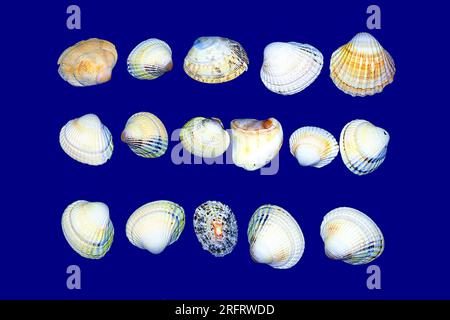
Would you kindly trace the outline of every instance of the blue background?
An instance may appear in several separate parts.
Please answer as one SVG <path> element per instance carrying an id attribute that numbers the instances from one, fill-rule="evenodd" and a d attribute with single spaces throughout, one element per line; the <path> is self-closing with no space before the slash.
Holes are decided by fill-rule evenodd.
<path id="1" fill-rule="evenodd" d="M 419 7 L 398 1 L 376 1 L 382 10 L 382 29 L 371 32 L 392 55 L 397 65 L 395 80 L 379 95 L 354 99 L 336 88 L 329 77 L 329 58 L 334 50 L 351 39 L 357 32 L 366 31 L 367 1 L 298 1 L 249 2 L 213 1 L 181 4 L 159 1 L 89 2 L 75 1 L 49 4 L 29 3 L 4 8 L 3 34 L 2 179 L 0 298 L 117 298 L 158 299 L 235 298 L 276 299 L 353 298 L 359 299 L 404 298 L 450 298 L 448 270 L 448 227 L 449 223 L 447 174 L 446 110 L 449 101 L 441 99 L 448 81 L 448 59 L 439 30 L 443 30 L 445 8 L 437 4 Z M 195 115 L 219 117 L 227 127 L 234 118 L 277 118 L 284 128 L 285 141 L 280 153 L 280 170 L 275 176 L 261 176 L 259 172 L 248 172 L 233 165 L 174 165 L 170 158 L 173 142 L 165 155 L 155 160 L 137 157 L 119 138 L 128 117 L 141 110 L 157 114 L 170 133 Z M 372 174 L 360 177 L 350 173 L 339 157 L 323 169 L 301 168 L 289 152 L 288 138 L 295 129 L 312 124 L 327 129 L 337 137 L 346 123 L 357 118 L 366 119 L 386 129 L 392 135 L 386 161 Z M 366 266 L 353 266 L 329 259 L 324 255 L 319 226 L 325 213 L 339 206 L 352 206 L 371 216 L 383 231 L 386 243 L 385 252 L 375 262 L 382 270 L 382 290 L 369 291 L 366 287 Z M 290 270 L 278 270 L 251 262 L 245 228 L 255 209 L 266 203 L 277 204 L 288 210 L 298 220 L 306 239 L 306 250 L 300 262 Z M 311 44 L 321 50 L 326 60 L 321 75 L 311 86 L 297 95 L 286 97 L 269 92 L 259 78 L 264 46 L 273 41 L 294 41 Z M 249 70 L 234 81 L 218 85 L 203 84 L 190 79 L 182 69 L 183 59 L 196 38 L 203 35 L 221 35 L 241 42 L 250 59 Z M 66 206 L 78 199 L 104 202 L 109 206 L 116 233 L 110 252 L 101 260 L 88 260 L 79 256 L 69 247 L 62 234 L 60 220 Z M 131 246 L 125 235 L 125 224 L 132 212 L 145 203 L 160 199 L 173 200 L 185 208 L 187 223 L 180 239 L 158 256 Z M 94 87 L 76 88 L 63 81 L 57 73 L 57 58 L 66 47 L 92 36 L 112 41 L 117 47 L 119 59 L 110 82 Z M 60 148 L 58 138 L 61 127 L 69 120 L 88 113 L 96 113 L 112 132 L 115 144 L 113 156 L 106 164 L 98 167 L 83 165 L 69 158 Z M 223 258 L 215 258 L 201 248 L 193 231 L 192 218 L 195 207 L 208 200 L 219 200 L 229 205 L 235 213 L 239 227 L 239 240 L 234 252 Z M 174 70 L 155 81 L 140 81 L 131 77 L 126 71 L 126 57 L 139 42 L 152 37 L 164 39 L 173 49 Z M 66 9 L 69 4 L 79 4 L 82 11 L 82 29 L 73 31 L 66 29 Z M 66 267 L 72 264 L 80 265 L 82 272 L 82 291 L 66 289 Z"/>

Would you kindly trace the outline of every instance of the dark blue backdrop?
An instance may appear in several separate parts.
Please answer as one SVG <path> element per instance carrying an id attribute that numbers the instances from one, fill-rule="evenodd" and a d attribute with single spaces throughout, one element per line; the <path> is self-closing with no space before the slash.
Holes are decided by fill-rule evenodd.
<path id="1" fill-rule="evenodd" d="M 396 1 L 376 1 L 382 10 L 382 30 L 370 31 L 392 55 L 398 67 L 394 82 L 374 97 L 353 98 L 338 90 L 329 77 L 329 58 L 334 50 L 351 39 L 357 32 L 366 31 L 367 1 L 341 1 L 331 4 L 321 1 L 225 2 L 215 1 L 179 4 L 165 1 L 71 2 L 42 5 L 36 3 L 4 8 L 3 44 L 2 161 L 3 201 L 1 228 L 0 298 L 140 298 L 147 299 L 198 298 L 370 298 L 450 298 L 448 272 L 448 208 L 440 206 L 448 195 L 448 187 L 438 187 L 438 181 L 447 179 L 447 148 L 444 131 L 438 127 L 445 118 L 444 107 L 448 102 L 438 100 L 447 80 L 448 63 L 438 31 L 442 28 L 439 13 L 446 10 L 439 5 L 416 7 Z M 286 138 L 280 154 L 280 170 L 276 176 L 265 176 L 230 165 L 174 165 L 170 158 L 171 144 L 167 153 L 159 159 L 144 159 L 136 156 L 120 140 L 120 134 L 129 116 L 138 111 L 148 111 L 157 115 L 171 132 L 195 116 L 218 116 L 227 127 L 233 118 L 259 118 L 276 117 L 282 124 Z M 307 125 L 323 127 L 337 136 L 348 121 L 358 118 L 366 119 L 387 129 L 391 136 L 387 159 L 377 171 L 364 177 L 353 175 L 338 158 L 326 168 L 301 168 L 289 153 L 288 138 L 295 129 Z M 352 266 L 326 258 L 319 232 L 320 223 L 327 212 L 339 206 L 349 206 L 362 210 L 375 220 L 384 233 L 386 243 L 385 252 L 375 262 L 382 270 L 382 290 L 369 291 L 366 287 L 366 266 Z M 246 230 L 249 219 L 257 207 L 267 203 L 277 204 L 290 211 L 300 224 L 306 239 L 305 253 L 299 263 L 290 270 L 278 270 L 252 262 L 249 256 Z M 259 76 L 264 46 L 273 41 L 295 41 L 311 44 L 320 49 L 326 59 L 320 77 L 302 93 L 287 97 L 273 94 L 264 87 Z M 66 205 L 80 199 L 105 202 L 109 206 L 116 233 L 111 250 L 103 259 L 97 261 L 81 258 L 69 247 L 62 234 L 60 220 Z M 218 85 L 201 84 L 189 78 L 182 70 L 183 59 L 195 39 L 203 35 L 220 35 L 239 41 L 247 51 L 250 62 L 249 70 L 234 81 Z M 125 235 L 125 224 L 131 213 L 145 203 L 160 199 L 173 200 L 185 208 L 187 223 L 180 239 L 160 255 L 152 255 L 131 245 Z M 103 85 L 84 88 L 71 87 L 58 76 L 56 62 L 63 49 L 90 36 L 113 41 L 120 55 L 111 81 Z M 96 113 L 114 135 L 115 149 L 111 160 L 99 167 L 83 165 L 66 156 L 58 144 L 59 129 L 69 120 L 87 113 Z M 239 227 L 239 242 L 232 254 L 220 259 L 202 250 L 193 232 L 192 218 L 195 207 L 207 200 L 219 200 L 229 205 L 236 214 Z M 152 36 L 165 40 L 173 50 L 174 70 L 155 81 L 140 81 L 131 77 L 126 71 L 126 57 L 137 43 Z M 79 3 L 82 10 L 82 30 L 72 32 L 66 28 L 66 6 Z M 72 264 L 80 265 L 82 272 L 82 290 L 69 291 L 66 287 L 66 267 Z"/>

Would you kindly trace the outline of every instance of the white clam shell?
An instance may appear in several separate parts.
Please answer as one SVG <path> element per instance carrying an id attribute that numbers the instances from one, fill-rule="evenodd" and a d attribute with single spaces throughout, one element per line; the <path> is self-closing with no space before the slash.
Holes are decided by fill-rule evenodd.
<path id="1" fill-rule="evenodd" d="M 67 241 L 74 251 L 86 258 L 93 259 L 100 259 L 107 253 L 110 248 L 113 241 L 114 233 L 114 229 L 110 219 L 108 206 L 100 202 L 91 202 L 80 200 L 69 205 L 65 210 L 62 217 L 62 230 Z"/>
<path id="2" fill-rule="evenodd" d="M 250 220 L 247 232 L 250 248 L 250 253 L 253 260 L 258 263 L 264 263 L 278 269 L 287 269 L 292 267 L 297 264 L 303 254 L 305 246 L 305 242 L 303 234 L 298 224 L 295 220 L 287 211 L 280 207 L 273 205 L 263 205 L 257 209 Z"/>
<path id="3" fill-rule="evenodd" d="M 289 140 L 291 154 L 296 157 L 301 166 L 312 166 L 318 168 L 328 165 L 337 155 L 339 151 L 339 146 L 332 134 L 325 130 L 317 127 L 308 126 L 297 129 L 291 136 Z"/>
<path id="4" fill-rule="evenodd" d="M 91 165 L 100 165 L 105 163 L 111 157 L 113 150 L 113 143 L 112 136 L 108 128 L 102 124 L 99 118 L 93 114 L 88 114 L 79 118 L 71 120 L 61 129 L 59 137 L 60 144 L 65 153 L 79 162 Z"/>
<path id="5" fill-rule="evenodd" d="M 183 208 L 174 202 L 162 200 L 148 203 L 137 209 L 130 217 L 126 225 L 126 233 L 127 237 L 132 244 L 142 249 L 144 249 L 154 254 L 159 254 L 168 246 L 176 241 L 179 237 L 184 228 L 185 222 L 185 216 Z"/>
<path id="6" fill-rule="evenodd" d="M 230 138 L 228 133 L 224 128 L 222 122 L 216 118 L 195 117 L 186 123 L 183 127 L 180 133 L 180 139 L 183 147 L 191 153 L 197 156 L 207 158 L 214 158 L 223 154 L 227 149 L 230 143 Z"/>
<path id="7" fill-rule="evenodd" d="M 266 165 L 277 156 L 283 141 L 283 133 L 281 125 L 275 118 L 271 118 L 262 121 L 254 119 L 236 119 L 231 122 L 232 136 L 232 155 L 234 164 L 247 170 L 251 171 L 259 169 Z"/>
<path id="8" fill-rule="evenodd" d="M 325 245 L 325 253 L 330 259 L 340 260 L 353 265 L 365 264 L 369 263 L 381 255 L 384 249 L 384 239 L 380 229 L 367 215 L 355 209 L 346 207 L 342 207 L 330 211 L 324 218 L 320 228 L 320 233 Z"/>
<path id="9" fill-rule="evenodd" d="M 319 75 L 323 65 L 323 56 L 320 51 L 310 45 L 293 42 L 283 43 L 285 42 L 275 42 L 268 45 L 264 50 L 264 61 L 260 73 L 261 80 L 268 89 L 273 92 L 284 95 L 290 95 L 295 94 L 303 90 L 311 84 Z"/>
<path id="10" fill-rule="evenodd" d="M 340 136 L 340 151 L 343 162 L 349 170 L 358 175 L 365 175 L 370 173 L 377 169 L 384 161 L 386 156 L 388 143 L 389 143 L 390 137 L 386 130 L 380 128 L 365 120 L 353 120 L 346 125 L 343 129 Z"/>

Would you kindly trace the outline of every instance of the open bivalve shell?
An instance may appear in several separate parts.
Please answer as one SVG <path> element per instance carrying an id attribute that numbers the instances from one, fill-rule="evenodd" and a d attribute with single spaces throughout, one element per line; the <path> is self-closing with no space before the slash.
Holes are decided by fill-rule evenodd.
<path id="1" fill-rule="evenodd" d="M 342 207 L 330 211 L 324 218 L 320 229 L 320 233 L 325 245 L 325 253 L 330 259 L 340 260 L 353 265 L 367 264 L 380 256 L 384 249 L 384 238 L 378 226 L 365 214 L 355 209 L 346 207 Z"/>
<path id="2" fill-rule="evenodd" d="M 142 249 L 144 249 L 154 254 L 159 254 L 168 246 L 176 241 L 179 237 L 184 228 L 185 222 L 185 216 L 183 208 L 174 202 L 162 200 L 148 203 L 137 209 L 130 217 L 126 225 L 126 233 L 127 237 L 132 244 Z"/>
<path id="3" fill-rule="evenodd" d="M 250 220 L 247 232 L 250 248 L 250 253 L 252 258 L 255 262 L 267 264 L 278 269 L 287 269 L 292 267 L 297 264 L 303 254 L 305 246 L 305 242 L 303 234 L 298 224 L 295 220 L 287 211 L 280 207 L 273 205 L 263 205 L 257 209 Z"/>
<path id="4" fill-rule="evenodd" d="M 100 202 L 91 202 L 80 200 L 69 205 L 65 210 L 62 217 L 62 229 L 65 237 L 70 246 L 79 254 L 85 258 L 94 259 L 100 259 L 106 254 L 112 245 L 114 234 L 114 230 L 113 225 L 110 219 L 108 206 Z"/>
<path id="5" fill-rule="evenodd" d="M 107 127 L 101 123 L 100 119 L 95 114 L 88 114 L 70 121 L 60 130 L 59 141 L 61 146 L 65 153 L 79 162 L 91 165 L 100 165 L 105 163 L 111 157 L 114 147 L 111 133 Z"/>

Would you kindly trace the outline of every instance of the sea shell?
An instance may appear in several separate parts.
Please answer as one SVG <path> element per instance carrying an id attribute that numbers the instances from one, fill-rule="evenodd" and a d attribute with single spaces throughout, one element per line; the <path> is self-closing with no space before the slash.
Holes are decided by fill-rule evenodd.
<path id="1" fill-rule="evenodd" d="M 59 67 L 58 72 L 63 79 L 74 86 L 89 86 L 103 83 L 110 80 L 112 71 L 117 61 L 117 52 L 114 45 L 108 41 L 95 38 L 93 38 L 79 42 L 65 50 L 60 56 L 58 60 Z"/>
<path id="2" fill-rule="evenodd" d="M 196 208 L 194 216 L 194 228 L 197 238 L 201 244 L 203 249 L 208 251 L 216 257 L 222 257 L 232 252 L 238 240 L 238 226 L 234 214 L 228 206 L 218 201 L 208 201 Z"/>
<path id="3" fill-rule="evenodd" d="M 285 42 L 275 42 L 268 45 L 264 50 L 264 61 L 260 73 L 261 80 L 268 89 L 273 92 L 284 95 L 291 95 L 300 92 L 310 85 L 319 75 L 323 65 L 323 56 L 320 51 L 310 45 L 293 42 L 283 43 Z"/>
<path id="4" fill-rule="evenodd" d="M 344 92 L 353 96 L 362 96 L 372 95 L 382 92 L 385 86 L 393 82 L 394 76 L 396 71 L 394 61 L 390 55 L 373 36 L 367 33 L 359 33 L 347 44 L 342 46 L 333 53 L 330 64 L 330 76 L 337 87 Z"/>
<path id="5" fill-rule="evenodd" d="M 253 119 L 236 119 L 231 122 L 232 136 L 232 152 L 233 162 L 238 166 L 250 171 L 259 169 L 264 166 L 277 156 L 283 141 L 283 133 L 281 125 L 275 118 L 271 118 L 261 121 Z"/>
<path id="6" fill-rule="evenodd" d="M 296 157 L 301 166 L 312 166 L 318 168 L 328 165 L 337 155 L 339 151 L 338 143 L 331 133 L 323 129 L 316 127 L 307 126 L 297 129 L 291 136 L 289 140 L 291 154 Z"/>
<path id="7" fill-rule="evenodd" d="M 61 129 L 59 139 L 60 144 L 65 153 L 79 162 L 91 165 L 100 165 L 105 163 L 111 157 L 113 150 L 113 142 L 111 133 L 106 126 L 102 124 L 99 118 L 93 114 L 88 114 L 78 118 L 71 120 Z"/>
<path id="8" fill-rule="evenodd" d="M 166 152 L 168 145 L 168 134 L 164 125 L 156 116 L 148 112 L 140 112 L 133 115 L 129 118 L 121 135 L 121 140 L 126 143 L 134 153 L 142 157 L 149 158 L 154 158 L 162 156 Z"/>
<path id="9" fill-rule="evenodd" d="M 129 55 L 127 60 L 128 72 L 134 77 L 143 80 L 143 79 L 148 80 L 156 79 L 165 73 L 171 70 L 173 66 L 172 59 L 172 52 L 168 44 L 161 40 L 153 38 L 142 42 L 135 47 Z"/>
<path id="10" fill-rule="evenodd" d="M 108 252 L 112 244 L 114 235 L 114 230 L 113 225 L 110 219 L 108 206 L 100 202 L 91 202 L 80 200 L 69 205 L 65 210 L 62 217 L 62 229 L 66 239 L 69 244 L 77 253 L 86 258 L 93 259 L 100 259 Z"/>
<path id="11" fill-rule="evenodd" d="M 224 128 L 222 122 L 216 118 L 195 117 L 186 123 L 183 127 L 180 133 L 180 139 L 183 147 L 191 153 L 197 156 L 207 158 L 214 158 L 223 154 L 227 149 L 230 143 L 230 138 L 228 133 Z"/>
<path id="12" fill-rule="evenodd" d="M 390 137 L 386 130 L 375 126 L 371 123 L 365 120 L 353 120 L 344 127 L 340 136 L 340 151 L 343 162 L 349 170 L 358 175 L 364 175 L 372 172 L 378 168 L 383 162 L 386 156 L 388 143 L 389 143 Z"/>
<path id="13" fill-rule="evenodd" d="M 303 254 L 305 246 L 305 242 L 303 234 L 298 224 L 295 220 L 287 211 L 280 207 L 273 205 L 263 205 L 257 209 L 251 218 L 248 228 L 247 233 L 250 246 L 250 253 L 253 260 L 258 263 L 264 263 L 278 269 L 287 269 L 292 267 L 297 264 Z"/>
<path id="14" fill-rule="evenodd" d="M 183 208 L 174 202 L 162 200 L 148 203 L 137 209 L 130 217 L 126 225 L 126 233 L 127 237 L 132 244 L 142 249 L 145 249 L 154 254 L 159 254 L 168 246 L 176 241 L 179 237 L 184 228 L 185 222 L 185 216 Z"/>
<path id="15" fill-rule="evenodd" d="M 324 218 L 320 228 L 320 233 L 325 245 L 325 253 L 330 259 L 340 260 L 353 265 L 367 264 L 380 256 L 384 249 L 384 238 L 378 226 L 365 214 L 355 209 L 346 207 L 342 207 L 330 211 Z"/>
<path id="16" fill-rule="evenodd" d="M 200 37 L 195 41 L 193 46 L 188 53 L 184 61 L 184 70 L 190 77 L 200 82 L 209 83 L 221 83 L 233 80 L 247 70 L 249 62 L 247 55 L 244 49 L 238 42 L 222 37 Z"/>

